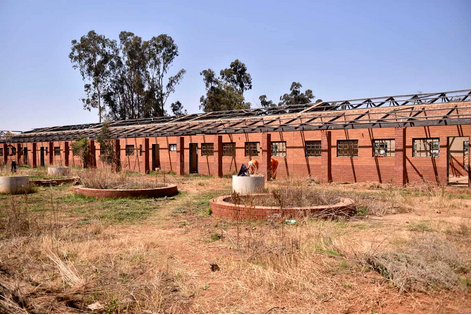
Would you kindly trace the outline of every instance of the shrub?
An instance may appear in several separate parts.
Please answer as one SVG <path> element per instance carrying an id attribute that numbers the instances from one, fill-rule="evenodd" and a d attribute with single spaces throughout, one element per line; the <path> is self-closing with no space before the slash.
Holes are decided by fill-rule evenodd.
<path id="1" fill-rule="evenodd" d="M 79 156 L 82 162 L 84 167 L 88 167 L 89 157 L 90 151 L 89 153 L 88 139 L 86 138 L 81 138 L 72 143 L 71 147 L 74 155 Z"/>

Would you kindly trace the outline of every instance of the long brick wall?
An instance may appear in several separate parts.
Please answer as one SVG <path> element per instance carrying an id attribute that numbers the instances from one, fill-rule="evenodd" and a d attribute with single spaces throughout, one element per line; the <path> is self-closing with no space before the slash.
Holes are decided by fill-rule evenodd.
<path id="1" fill-rule="evenodd" d="M 121 169 L 145 173 L 152 170 L 152 148 L 159 153 L 154 167 L 181 175 L 190 173 L 190 143 L 196 143 L 198 147 L 198 174 L 221 176 L 236 173 L 243 163 L 247 164 L 250 159 L 257 159 L 260 164 L 260 171 L 268 177 L 272 142 L 286 141 L 286 156 L 273 157 L 279 161 L 277 178 L 294 177 L 312 177 L 324 182 L 360 182 L 369 181 L 386 183 L 392 182 L 398 185 L 417 182 L 447 183 L 448 165 L 453 165 L 449 175 L 459 176 L 468 174 L 467 165 L 463 165 L 463 161 L 455 157 L 448 162 L 448 137 L 470 137 L 471 125 L 447 126 L 332 130 L 210 135 L 200 135 L 177 137 L 126 138 L 117 140 Z M 74 167 L 82 167 L 81 158 L 73 155 L 70 141 L 2 144 L 3 154 L 0 158 L 0 165 L 10 164 L 14 158 L 21 165 L 27 164 L 33 167 L 46 166 L 58 164 Z M 438 157 L 413 157 L 413 140 L 421 138 L 440 138 L 440 153 Z M 376 139 L 395 139 L 395 157 L 373 157 L 372 142 Z M 344 140 L 358 140 L 358 156 L 350 157 L 338 156 L 337 142 Z M 98 167 L 105 166 L 100 160 L 100 146 L 97 141 L 89 140 L 89 146 L 92 152 L 90 165 Z M 305 141 L 321 141 L 321 156 L 305 156 Z M 254 156 L 245 156 L 245 142 L 258 142 L 260 147 L 259 153 Z M 235 156 L 224 156 L 222 151 L 223 143 L 235 142 Z M 202 156 L 201 147 L 203 143 L 213 143 L 214 153 L 210 156 Z M 9 146 L 15 146 L 16 155 L 8 155 Z"/>

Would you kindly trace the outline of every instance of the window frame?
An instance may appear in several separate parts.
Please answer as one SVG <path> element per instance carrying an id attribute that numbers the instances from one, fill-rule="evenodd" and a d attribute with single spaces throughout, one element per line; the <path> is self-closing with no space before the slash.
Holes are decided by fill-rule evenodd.
<path id="1" fill-rule="evenodd" d="M 440 157 L 440 138 L 438 137 L 432 137 L 430 138 L 413 138 L 412 141 L 412 157 L 425 158 L 436 158 Z M 435 149 L 431 148 L 427 150 L 418 150 L 417 145 L 417 140 L 419 143 L 419 141 L 423 142 L 423 144 L 427 143 L 427 141 L 431 141 L 431 143 L 437 142 L 437 149 Z M 437 155 L 433 155 L 433 151 L 437 151 Z"/>
<path id="2" fill-rule="evenodd" d="M 245 142 L 245 156 L 259 156 L 260 154 L 260 142 Z M 253 146 L 251 145 L 256 145 L 256 153 L 258 154 L 250 154 L 249 150 L 253 150 L 253 148 L 249 148 L 248 146 Z"/>
<path id="3" fill-rule="evenodd" d="M 350 158 L 359 156 L 359 143 L 358 139 L 347 139 L 343 140 L 337 140 L 337 157 L 348 157 Z M 340 144 L 341 146 L 343 144 L 355 144 L 355 147 L 349 148 L 340 148 Z M 351 152 L 353 154 L 346 154 L 350 152 L 345 153 L 345 151 L 349 150 L 355 150 L 355 152 Z"/>
<path id="4" fill-rule="evenodd" d="M 287 156 L 287 152 L 286 141 L 272 141 L 271 144 L 271 156 L 278 157 L 285 157 Z M 282 150 L 276 149 L 274 150 L 274 147 L 276 146 L 282 146 Z M 275 151 L 276 154 L 274 156 L 274 151 Z"/>
<path id="5" fill-rule="evenodd" d="M 128 156 L 134 156 L 135 154 L 135 146 L 133 145 L 125 145 L 125 155 Z"/>
<path id="6" fill-rule="evenodd" d="M 169 151 L 174 152 L 178 151 L 177 150 L 177 144 L 169 144 Z"/>
<path id="7" fill-rule="evenodd" d="M 305 157 L 320 157 L 321 155 L 322 150 L 321 147 L 321 140 L 308 140 L 310 141 L 305 141 Z M 310 148 L 310 150 L 313 150 L 314 154 L 307 154 L 309 153 L 309 149 L 308 146 L 312 146 L 315 148 Z M 317 153 L 318 149 L 316 146 L 318 146 L 319 143 L 319 154 Z"/>
<path id="8" fill-rule="evenodd" d="M 234 142 L 226 142 L 222 143 L 222 156 L 226 156 L 235 157 L 236 155 L 236 143 Z M 228 148 L 229 146 L 229 150 Z"/>
<path id="9" fill-rule="evenodd" d="M 55 146 L 54 149 L 54 156 L 60 156 L 61 154 L 61 150 L 60 146 Z M 57 151 L 58 149 L 58 153 Z"/>
<path id="10" fill-rule="evenodd" d="M 214 154 L 214 143 L 201 143 L 201 156 L 213 156 Z"/>
<path id="11" fill-rule="evenodd" d="M 395 157 L 395 139 L 373 139 L 372 142 L 372 156 L 375 157 Z M 376 143 L 380 144 L 383 142 L 385 143 L 389 142 L 389 145 L 387 143 L 386 145 L 384 154 L 376 153 Z M 389 151 L 389 146 L 390 144 L 390 149 Z"/>

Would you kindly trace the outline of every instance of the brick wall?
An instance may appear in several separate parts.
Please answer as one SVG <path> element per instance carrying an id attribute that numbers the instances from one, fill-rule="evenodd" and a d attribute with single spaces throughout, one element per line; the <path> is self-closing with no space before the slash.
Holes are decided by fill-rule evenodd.
<path id="1" fill-rule="evenodd" d="M 447 126 L 396 128 L 356 129 L 344 130 L 312 131 L 281 132 L 240 134 L 202 135 L 175 137 L 125 138 L 119 140 L 121 169 L 145 173 L 152 168 L 152 146 L 157 144 L 159 153 L 158 166 L 161 170 L 179 173 L 181 161 L 184 175 L 189 173 L 190 153 L 189 149 L 190 143 L 198 143 L 198 173 L 214 176 L 237 173 L 242 164 L 247 164 L 250 159 L 258 159 L 261 166 L 260 173 L 267 172 L 267 140 L 269 135 L 271 142 L 285 141 L 286 145 L 286 156 L 273 157 L 279 161 L 278 178 L 292 177 L 313 177 L 323 181 L 346 182 L 372 181 L 385 183 L 391 181 L 397 184 L 420 182 L 424 181 L 444 183 L 447 181 L 448 163 L 447 151 L 448 137 L 455 136 L 470 137 L 471 125 Z M 73 166 L 82 166 L 79 156 L 73 156 L 71 146 L 73 142 L 56 141 L 52 142 L 22 143 L 14 145 L 28 150 L 28 164 L 40 166 L 40 151 L 44 147 L 44 165 L 59 164 Z M 440 156 L 435 158 L 413 157 L 413 140 L 419 138 L 440 138 Z M 373 157 L 372 144 L 373 139 L 395 139 L 395 157 Z M 343 140 L 358 140 L 358 156 L 350 157 L 338 156 L 337 144 Z M 235 156 L 222 156 L 218 160 L 218 137 L 221 137 L 221 143 L 234 142 L 236 147 Z M 321 156 L 305 157 L 305 141 L 321 141 L 322 145 Z M 245 142 L 259 142 L 260 149 L 258 156 L 245 156 Z M 214 154 L 210 156 L 202 156 L 201 143 L 214 143 Z M 100 144 L 95 141 L 95 159 L 97 168 L 104 166 L 100 159 Z M 456 175 L 466 175 L 464 166 L 458 161 L 453 161 Z M 168 150 L 172 144 L 180 144 L 181 138 L 183 143 L 182 152 Z M 11 163 L 13 157 L 4 153 L 0 163 Z M 126 155 L 126 145 L 134 146 L 133 156 Z M 60 147 L 60 155 L 54 155 L 54 147 Z M 20 156 L 20 166 L 25 160 Z"/>

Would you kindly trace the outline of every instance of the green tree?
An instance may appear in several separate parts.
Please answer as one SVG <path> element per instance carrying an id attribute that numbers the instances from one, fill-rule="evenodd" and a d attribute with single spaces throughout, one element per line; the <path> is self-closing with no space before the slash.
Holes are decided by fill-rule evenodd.
<path id="1" fill-rule="evenodd" d="M 251 76 L 247 71 L 246 65 L 237 59 L 235 61 L 231 62 L 230 67 L 220 71 L 220 76 L 222 80 L 229 84 L 233 86 L 243 95 L 244 91 L 252 89 L 252 80 Z"/>
<path id="2" fill-rule="evenodd" d="M 98 34 L 92 30 L 86 35 L 81 37 L 79 41 L 72 40 L 72 47 L 69 56 L 74 68 L 79 70 L 85 83 L 84 88 L 86 95 L 82 100 L 85 109 L 90 110 L 93 108 L 98 108 L 99 116 L 99 122 L 101 122 L 102 116 L 102 106 L 101 101 L 103 92 L 106 88 L 108 84 L 110 72 L 110 67 L 116 55 L 116 43 L 108 39 L 104 36 Z"/>
<path id="3" fill-rule="evenodd" d="M 268 100 L 266 95 L 262 95 L 260 96 L 259 97 L 260 103 L 262 107 L 266 108 L 269 107 L 273 107 L 277 105 L 271 100 Z"/>
<path id="4" fill-rule="evenodd" d="M 280 97 L 280 102 L 277 104 L 280 106 L 284 105 L 305 104 L 311 103 L 311 102 L 315 97 L 313 94 L 312 90 L 308 89 L 303 93 L 301 90 L 302 85 L 298 82 L 293 82 L 290 88 L 290 93 L 286 93 Z"/>
<path id="5" fill-rule="evenodd" d="M 188 115 L 187 110 L 184 109 L 183 106 L 180 101 L 175 101 L 177 102 L 172 103 L 170 107 L 171 107 L 171 110 L 174 116 L 179 116 Z"/>
<path id="6" fill-rule="evenodd" d="M 245 101 L 244 95 L 244 91 L 248 90 L 252 88 L 252 80 L 250 75 L 247 71 L 246 65 L 238 60 L 234 60 L 230 65 L 230 68 L 227 68 L 220 71 L 220 77 L 217 77 L 214 71 L 210 69 L 204 70 L 200 73 L 202 75 L 206 90 L 206 95 L 200 97 L 200 108 L 205 112 L 229 110 L 242 109 L 249 109 L 251 105 L 250 103 Z"/>
<path id="7" fill-rule="evenodd" d="M 174 60 L 178 55 L 178 47 L 170 36 L 163 34 L 146 41 L 133 33 L 124 31 L 119 34 L 119 43 L 98 35 L 91 31 L 88 35 L 82 37 L 80 42 L 72 41 L 73 46 L 70 56 L 75 68 L 79 68 L 84 79 L 90 81 L 84 86 L 87 96 L 84 100 L 84 107 L 88 109 L 98 107 L 100 120 L 103 116 L 102 109 L 106 109 L 108 118 L 114 120 L 121 120 L 163 116 L 167 114 L 165 108 L 168 97 L 175 92 L 176 87 L 182 80 L 186 70 L 182 69 L 172 76 L 167 75 Z"/>
<path id="8" fill-rule="evenodd" d="M 150 108 L 151 112 L 150 116 L 161 116 L 165 115 L 165 111 L 164 107 L 170 94 L 175 92 L 175 88 L 181 81 L 186 72 L 184 68 L 180 70 L 173 76 L 170 76 L 166 83 L 164 78 L 178 53 L 178 48 L 173 39 L 167 35 L 163 34 L 152 38 L 143 44 L 147 59 L 148 70 L 146 79 L 149 86 L 149 90 L 152 95 L 152 100 L 154 100 Z"/>

